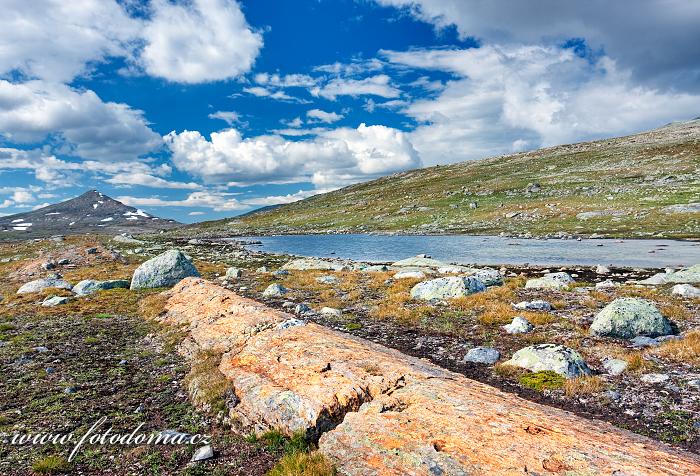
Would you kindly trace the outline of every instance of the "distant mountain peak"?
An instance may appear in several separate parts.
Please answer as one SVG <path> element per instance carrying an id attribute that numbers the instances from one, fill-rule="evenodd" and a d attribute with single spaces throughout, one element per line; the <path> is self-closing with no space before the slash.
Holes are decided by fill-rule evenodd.
<path id="1" fill-rule="evenodd" d="M 120 233 L 138 233 L 155 231 L 180 226 L 178 222 L 153 216 L 139 209 L 124 204 L 96 190 L 92 189 L 74 198 L 31 211 L 0 218 L 0 239 L 17 235 L 33 237 L 47 236 L 58 234 L 103 233 L 107 234 Z"/>

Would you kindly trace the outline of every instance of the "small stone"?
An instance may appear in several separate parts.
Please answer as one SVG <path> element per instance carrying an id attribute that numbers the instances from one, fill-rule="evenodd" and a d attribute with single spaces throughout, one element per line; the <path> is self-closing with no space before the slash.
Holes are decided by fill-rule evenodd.
<path id="1" fill-rule="evenodd" d="M 197 449 L 191 458 L 191 462 L 195 462 L 202 461 L 210 459 L 214 457 L 214 453 L 211 445 L 207 445 Z"/>
<path id="2" fill-rule="evenodd" d="M 628 365 L 627 361 L 620 359 L 610 358 L 606 358 L 603 362 L 603 366 L 608 375 L 617 376 L 623 373 L 626 369 Z"/>
<path id="3" fill-rule="evenodd" d="M 299 305 L 298 303 L 294 309 L 295 314 L 303 314 L 311 311 L 311 309 L 307 304 L 301 303 Z"/>
<path id="4" fill-rule="evenodd" d="M 305 325 L 305 322 L 301 320 L 293 318 L 292 318 L 285 321 L 284 321 L 277 325 L 277 329 L 287 329 L 293 327 L 301 326 Z"/>
<path id="5" fill-rule="evenodd" d="M 612 289 L 620 286 L 619 284 L 611 280 L 606 280 L 595 284 L 595 288 L 596 290 L 607 289 Z"/>
<path id="6" fill-rule="evenodd" d="M 320 314 L 331 317 L 341 317 L 342 313 L 343 312 L 339 309 L 328 307 L 324 307 L 319 310 Z"/>
<path id="7" fill-rule="evenodd" d="M 662 383 L 668 381 L 670 377 L 666 374 L 654 373 L 648 373 L 650 374 L 645 374 L 641 376 L 640 380 L 645 383 L 652 384 L 657 384 Z"/>
<path id="8" fill-rule="evenodd" d="M 58 305 L 62 305 L 68 303 L 70 299 L 69 297 L 59 296 L 52 296 L 48 297 L 43 301 L 41 305 L 44 307 L 53 307 Z"/>
<path id="9" fill-rule="evenodd" d="M 45 370 L 46 373 L 49 374 L 53 374 L 55 371 L 56 370 L 52 367 L 46 367 Z"/>
<path id="10" fill-rule="evenodd" d="M 39 353 L 44 353 L 48 352 L 49 349 L 47 347 L 43 346 L 36 346 L 38 347 L 33 347 L 32 350 Z"/>
<path id="11" fill-rule="evenodd" d="M 567 272 L 559 272 L 557 273 L 547 273 L 541 278 L 528 279 L 524 288 L 535 289 L 568 289 L 575 281 Z"/>
<path id="12" fill-rule="evenodd" d="M 89 247 L 91 248 L 87 248 L 86 251 L 87 254 L 97 254 L 98 250 L 98 249 L 94 247 Z"/>
<path id="13" fill-rule="evenodd" d="M 550 311 L 554 308 L 549 302 L 542 300 L 536 300 L 532 301 L 523 301 L 513 305 L 514 308 L 519 310 L 536 311 Z"/>
<path id="14" fill-rule="evenodd" d="M 659 345 L 659 341 L 657 339 L 646 336 L 638 336 L 633 338 L 630 342 L 633 346 L 638 348 L 655 346 Z"/>
<path id="15" fill-rule="evenodd" d="M 73 394 L 77 392 L 77 388 L 72 386 L 68 386 L 70 387 L 66 387 L 63 392 L 67 394 Z"/>
<path id="16" fill-rule="evenodd" d="M 465 362 L 479 363 L 484 364 L 491 365 L 498 361 L 500 357 L 500 352 L 494 348 L 482 347 L 476 347 L 469 350 L 465 356 L 464 359 Z"/>
<path id="17" fill-rule="evenodd" d="M 56 264 L 54 262 L 50 262 L 50 261 L 42 264 L 42 268 L 45 270 L 51 270 L 56 268 Z"/>
<path id="18" fill-rule="evenodd" d="M 60 259 L 57 263 L 59 265 L 66 265 L 70 264 L 70 260 L 66 258 L 62 258 L 64 259 Z"/>
<path id="19" fill-rule="evenodd" d="M 527 333 L 533 330 L 535 328 L 528 320 L 521 316 L 515 316 L 510 324 L 503 326 L 503 328 L 507 333 L 512 334 L 516 334 Z"/>
<path id="20" fill-rule="evenodd" d="M 608 274 L 612 271 L 606 266 L 602 265 L 598 265 L 595 270 L 596 273 L 599 274 Z"/>
<path id="21" fill-rule="evenodd" d="M 278 277 L 284 277 L 289 275 L 289 271 L 282 269 L 278 269 L 272 273 L 273 276 Z"/>
<path id="22" fill-rule="evenodd" d="M 266 288 L 263 293 L 263 297 L 280 297 L 287 293 L 287 289 L 283 286 L 277 283 L 273 283 Z"/>
<path id="23" fill-rule="evenodd" d="M 233 267 L 231 267 L 227 269 L 225 276 L 228 279 L 237 279 L 242 277 L 243 273 L 243 271 L 239 268 Z"/>
<path id="24" fill-rule="evenodd" d="M 607 398 L 614 401 L 618 401 L 622 398 L 621 394 L 617 391 L 613 390 L 608 390 L 602 395 Z"/>
<path id="25" fill-rule="evenodd" d="M 323 275 L 325 276 L 320 276 L 315 279 L 318 283 L 330 285 L 335 285 L 340 283 L 340 281 L 337 277 L 329 275 Z"/>
<path id="26" fill-rule="evenodd" d="M 394 279 L 425 279 L 426 276 L 424 272 L 420 271 L 408 270 L 400 271 L 393 276 Z"/>
<path id="27" fill-rule="evenodd" d="M 266 266 L 262 266 L 258 268 L 257 268 L 256 272 L 261 273 L 266 273 L 268 272 L 268 268 Z"/>
<path id="28" fill-rule="evenodd" d="M 127 364 L 129 362 L 125 359 L 123 359 L 119 361 L 119 365 L 123 366 Z"/>

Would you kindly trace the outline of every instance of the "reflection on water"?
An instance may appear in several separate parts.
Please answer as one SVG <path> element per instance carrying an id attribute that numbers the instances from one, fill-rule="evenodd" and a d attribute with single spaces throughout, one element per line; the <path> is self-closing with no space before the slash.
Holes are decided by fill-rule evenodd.
<path id="1" fill-rule="evenodd" d="M 255 236 L 241 238 L 246 241 L 261 241 L 263 246 L 254 248 L 269 252 L 320 257 L 333 257 L 364 261 L 389 262 L 424 253 L 442 261 L 464 264 L 532 264 L 553 266 L 560 265 L 605 265 L 639 267 L 672 267 L 687 266 L 700 263 L 700 242 L 661 240 L 624 240 L 606 239 L 584 240 L 545 240 L 519 239 L 496 236 L 479 236 L 461 235 L 439 236 L 350 235 L 311 235 Z"/>

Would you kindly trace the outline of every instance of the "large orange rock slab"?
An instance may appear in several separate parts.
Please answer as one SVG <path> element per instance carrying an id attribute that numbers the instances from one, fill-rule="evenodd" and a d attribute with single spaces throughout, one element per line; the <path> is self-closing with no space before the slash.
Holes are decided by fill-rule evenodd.
<path id="1" fill-rule="evenodd" d="M 194 345 L 207 350 L 225 350 L 219 369 L 232 383 L 239 403 L 232 411 L 243 422 L 256 429 L 278 428 L 286 433 L 304 432 L 311 437 L 320 436 L 319 447 L 337 466 L 342 475 L 520 475 L 524 474 L 597 475 L 681 475 L 700 474 L 700 458 L 602 422 L 587 420 L 561 410 L 530 402 L 393 350 L 310 323 L 303 324 L 287 314 L 269 308 L 200 279 L 186 279 L 171 291 L 164 321 L 189 327 Z"/>
<path id="2" fill-rule="evenodd" d="M 251 336 L 270 328 L 291 317 L 285 313 L 277 311 L 253 300 L 245 298 L 201 278 L 185 278 L 167 293 L 166 315 L 160 319 L 163 323 L 184 327 L 189 330 L 189 336 L 197 350 L 222 353 L 240 349 Z"/>
<path id="3" fill-rule="evenodd" d="M 445 371 L 418 360 L 406 360 L 404 354 L 345 335 L 312 323 L 288 328 L 277 329 L 258 334 L 237 353 L 223 356 L 219 369 L 232 382 L 240 402 L 235 410 L 241 420 L 260 429 L 276 428 L 288 434 L 303 432 L 314 439 L 341 422 L 347 412 L 357 411 L 362 404 L 401 387 L 414 375 L 423 378 L 448 376 Z"/>

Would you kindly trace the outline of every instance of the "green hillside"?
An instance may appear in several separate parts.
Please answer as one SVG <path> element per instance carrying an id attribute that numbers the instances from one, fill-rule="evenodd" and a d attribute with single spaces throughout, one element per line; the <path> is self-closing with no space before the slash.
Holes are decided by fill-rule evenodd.
<path id="1" fill-rule="evenodd" d="M 378 232 L 499 234 L 541 236 L 567 234 L 646 237 L 656 235 L 670 237 L 700 238 L 700 120 L 671 124 L 656 130 L 626 137 L 553 147 L 530 152 L 409 171 L 360 184 L 240 218 L 202 223 L 188 229 L 193 232 L 238 234 Z"/>

